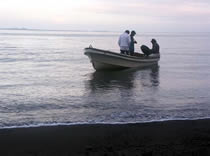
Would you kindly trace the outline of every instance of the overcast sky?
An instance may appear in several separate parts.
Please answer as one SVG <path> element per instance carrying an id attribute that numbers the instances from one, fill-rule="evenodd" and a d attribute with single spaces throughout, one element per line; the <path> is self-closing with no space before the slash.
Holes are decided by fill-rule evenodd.
<path id="1" fill-rule="evenodd" d="M 178 32 L 192 31 L 201 32 L 210 31 L 210 0 L 0 0 L 0 28 L 22 27 L 39 29 L 61 29 L 70 30 L 74 29 L 87 30 L 95 30 L 122 31 L 125 29 L 134 29 L 138 31 L 161 32 Z"/>

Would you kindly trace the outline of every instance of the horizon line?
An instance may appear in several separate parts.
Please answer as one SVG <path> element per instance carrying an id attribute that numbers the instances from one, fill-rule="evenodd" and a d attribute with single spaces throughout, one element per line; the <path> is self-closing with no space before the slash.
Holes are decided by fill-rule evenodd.
<path id="1" fill-rule="evenodd" d="M 118 31 L 102 30 L 90 30 L 74 29 L 47 29 L 37 28 L 33 28 L 17 27 L 2 27 L 4 28 L 0 28 L 0 30 L 23 30 L 28 31 L 26 30 L 31 31 L 64 31 L 68 32 L 66 31 L 75 32 L 119 32 L 117 33 L 122 32 L 124 31 Z M 210 33 L 210 31 L 154 31 L 156 32 L 152 31 L 145 31 L 145 33 Z M 143 32 L 144 31 L 140 32 L 143 33 Z"/>
<path id="2" fill-rule="evenodd" d="M 9 28 L 5 27 L 7 28 L 0 28 L 0 30 L 25 30 L 40 31 L 65 31 L 80 32 L 119 32 L 117 31 L 102 30 L 89 30 L 75 29 L 48 29 L 36 28 L 32 28 L 18 27 L 7 27 Z"/>

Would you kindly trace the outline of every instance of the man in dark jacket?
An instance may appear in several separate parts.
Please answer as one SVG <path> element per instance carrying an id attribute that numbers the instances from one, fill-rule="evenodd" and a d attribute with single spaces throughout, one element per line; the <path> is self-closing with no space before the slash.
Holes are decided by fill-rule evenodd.
<path id="1" fill-rule="evenodd" d="M 151 40 L 152 46 L 152 53 L 157 54 L 159 54 L 159 45 L 155 39 L 153 39 Z"/>
<path id="2" fill-rule="evenodd" d="M 133 30 L 130 35 L 130 42 L 129 49 L 130 55 L 134 55 L 135 49 L 135 45 L 133 44 L 137 44 L 136 39 L 135 41 L 134 37 L 136 34 L 135 30 L 134 32 Z"/>
<path id="3" fill-rule="evenodd" d="M 146 55 L 149 56 L 151 54 L 159 54 L 159 48 L 160 50 L 159 45 L 155 39 L 152 39 L 151 41 L 152 45 L 152 49 L 149 49 L 147 46 L 143 45 L 141 47 L 142 52 Z"/>

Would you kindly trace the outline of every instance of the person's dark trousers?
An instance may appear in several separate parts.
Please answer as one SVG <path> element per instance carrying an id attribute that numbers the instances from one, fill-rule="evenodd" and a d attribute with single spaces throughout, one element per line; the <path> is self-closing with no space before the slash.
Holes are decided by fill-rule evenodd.
<path id="1" fill-rule="evenodd" d="M 121 52 L 121 54 L 125 54 L 129 55 L 129 51 L 125 50 L 120 50 Z"/>
<path id="2" fill-rule="evenodd" d="M 142 45 L 141 48 L 142 51 L 145 55 L 150 56 L 148 55 L 152 54 L 152 50 L 147 47 L 148 46 Z"/>
<path id="3" fill-rule="evenodd" d="M 134 55 L 134 51 L 130 51 L 130 55 L 133 56 Z"/>

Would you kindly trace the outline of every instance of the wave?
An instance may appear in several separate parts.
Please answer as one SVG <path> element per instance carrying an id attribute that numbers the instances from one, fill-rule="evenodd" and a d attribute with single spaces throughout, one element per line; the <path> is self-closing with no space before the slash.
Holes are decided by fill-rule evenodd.
<path id="1" fill-rule="evenodd" d="M 210 119 L 210 117 L 205 117 L 203 118 L 179 118 L 169 119 L 153 120 L 144 121 L 138 122 L 139 121 L 133 122 L 84 122 L 68 123 L 52 123 L 46 124 L 48 123 L 33 124 L 29 125 L 13 126 L 4 126 L 0 127 L 0 130 L 5 129 L 13 129 L 28 128 L 32 128 L 45 127 L 49 127 L 66 126 L 83 125 L 121 125 L 134 124 L 151 123 L 165 122 L 172 121 L 191 121 L 202 120 L 206 120 Z"/>

